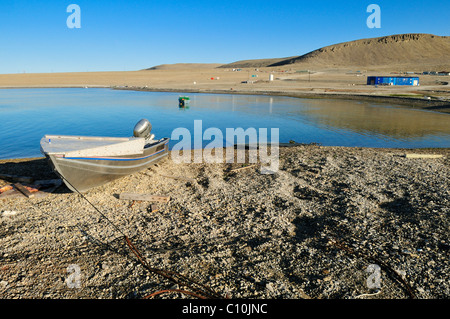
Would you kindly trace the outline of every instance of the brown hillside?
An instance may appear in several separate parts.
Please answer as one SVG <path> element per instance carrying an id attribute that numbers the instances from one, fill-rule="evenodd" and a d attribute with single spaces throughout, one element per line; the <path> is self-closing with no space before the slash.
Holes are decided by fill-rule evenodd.
<path id="1" fill-rule="evenodd" d="M 297 57 L 286 57 L 284 58 L 273 58 L 259 59 L 243 60 L 223 65 L 219 66 L 219 68 L 259 68 L 271 66 L 289 59 L 293 59 Z"/>
<path id="2" fill-rule="evenodd" d="M 414 69 L 431 69 L 439 71 L 450 69 L 450 37 L 446 36 L 439 36 L 428 34 L 401 34 L 353 41 L 327 46 L 303 55 L 295 57 L 280 59 L 265 59 L 266 67 L 284 66 L 288 65 L 333 68 L 358 67 L 372 68 L 397 67 L 406 67 Z M 240 61 L 226 65 L 220 67 L 263 67 L 260 60 L 255 60 L 255 65 L 252 65 L 250 61 Z"/>
<path id="3" fill-rule="evenodd" d="M 207 69 L 219 67 L 223 64 L 215 63 L 177 63 L 173 64 L 163 64 L 151 67 L 145 70 L 175 70 L 194 69 L 200 69 L 204 68 Z"/>

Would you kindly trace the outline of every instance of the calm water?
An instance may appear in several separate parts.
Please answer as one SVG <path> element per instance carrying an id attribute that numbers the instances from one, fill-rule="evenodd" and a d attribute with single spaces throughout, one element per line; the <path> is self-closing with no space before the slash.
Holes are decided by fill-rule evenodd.
<path id="1" fill-rule="evenodd" d="M 410 109 L 368 102 L 243 95 L 215 94 L 187 94 L 191 99 L 190 109 L 178 109 L 178 97 L 184 93 L 167 93 L 124 91 L 105 89 L 4 89 L 0 90 L 0 125 L 2 137 L 0 141 L 0 158 L 40 157 L 39 142 L 44 134 L 108 136 L 131 136 L 135 124 L 142 118 L 148 118 L 153 126 L 152 132 L 158 137 L 170 137 L 174 128 L 185 127 L 193 132 L 194 120 L 202 120 L 203 131 L 210 127 L 220 128 L 225 136 L 226 128 L 269 128 L 279 128 L 280 142 L 288 142 L 292 140 L 301 143 L 318 143 L 329 146 L 390 147 L 412 148 L 435 147 L 450 147 L 450 115 Z M 179 141 L 171 141 L 171 147 Z M 204 145 L 210 142 L 205 140 Z"/>

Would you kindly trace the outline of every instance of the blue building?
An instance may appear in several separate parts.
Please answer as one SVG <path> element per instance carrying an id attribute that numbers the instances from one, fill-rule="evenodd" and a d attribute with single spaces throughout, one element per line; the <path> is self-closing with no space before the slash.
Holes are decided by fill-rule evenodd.
<path id="1" fill-rule="evenodd" d="M 367 79 L 367 85 L 405 85 L 418 86 L 419 84 L 419 77 L 403 77 L 375 76 L 368 76 Z"/>

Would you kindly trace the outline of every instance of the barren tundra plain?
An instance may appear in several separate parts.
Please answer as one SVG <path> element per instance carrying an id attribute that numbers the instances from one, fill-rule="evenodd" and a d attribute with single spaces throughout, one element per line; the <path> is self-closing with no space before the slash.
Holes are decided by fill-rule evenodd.
<path id="1" fill-rule="evenodd" d="M 373 71 L 354 69 L 303 70 L 288 68 L 246 68 L 235 71 L 231 68 L 217 68 L 216 65 L 181 64 L 179 65 L 164 65 L 147 70 L 133 71 L 28 74 L 0 74 L 0 88 L 56 88 L 61 87 L 102 88 L 154 91 L 164 91 L 186 93 L 218 93 L 279 95 L 303 98 L 331 98 L 369 100 L 448 113 L 450 112 L 450 76 L 420 75 L 420 86 L 367 86 L 367 76 L 374 75 L 390 75 L 389 71 Z"/>
<path id="2" fill-rule="evenodd" d="M 368 99 L 444 112 L 449 112 L 450 88 L 450 76 L 423 74 L 425 72 L 450 72 L 450 37 L 418 33 L 411 33 L 364 39 L 330 45 L 299 56 L 238 61 L 231 63 L 180 63 L 159 65 L 137 71 L 85 72 L 70 73 L 12 74 L 0 74 L 0 88 L 29 87 L 105 87 L 157 91 L 259 94 L 274 94 L 312 98 L 323 97 Z M 367 86 L 367 77 L 372 75 L 385 76 L 420 76 L 420 86 Z"/>
<path id="3" fill-rule="evenodd" d="M 82 195 L 70 192 L 64 184 L 46 196 L 0 198 L 0 298 L 100 299 L 174 298 L 299 299 L 446 299 L 450 297 L 450 226 L 449 149 L 381 149 L 292 144 L 279 147 L 279 169 L 273 174 L 261 174 L 261 163 L 228 164 L 189 163 L 177 164 L 169 158 L 148 169 L 91 190 Z M 434 54 L 430 47 L 442 50 L 419 63 L 402 64 L 397 61 L 372 60 L 378 65 L 338 66 L 336 60 L 355 61 L 364 54 L 355 51 L 362 42 L 331 46 L 284 63 L 286 59 L 247 61 L 229 65 L 189 63 L 157 66 L 146 70 L 126 71 L 0 75 L 0 88 L 83 87 L 99 87 L 129 90 L 282 95 L 307 98 L 366 99 L 437 112 L 450 113 L 450 76 L 420 75 L 420 86 L 366 86 L 367 76 L 420 73 L 429 70 L 443 71 L 448 66 L 449 38 L 427 35 L 405 35 L 365 41 L 366 46 L 392 45 L 393 50 L 401 45 L 411 59 Z M 0 160 L 0 174 L 32 177 L 37 180 L 57 178 L 43 158 Z M 160 202 L 119 199 L 122 192 L 158 195 L 169 200 Z M 296 63 L 311 57 L 321 58 L 320 62 Z M 3 176 L 0 187 L 15 182 Z M 352 55 L 346 53 L 348 48 L 354 48 Z"/>

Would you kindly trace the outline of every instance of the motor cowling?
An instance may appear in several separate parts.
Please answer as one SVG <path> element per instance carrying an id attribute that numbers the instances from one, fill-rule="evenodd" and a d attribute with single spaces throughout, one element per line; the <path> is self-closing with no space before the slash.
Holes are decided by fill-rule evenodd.
<path id="1" fill-rule="evenodd" d="M 135 126 L 133 132 L 133 136 L 136 137 L 142 137 L 146 139 L 146 140 L 151 138 L 151 134 L 152 126 L 150 122 L 146 119 L 141 119 Z"/>

